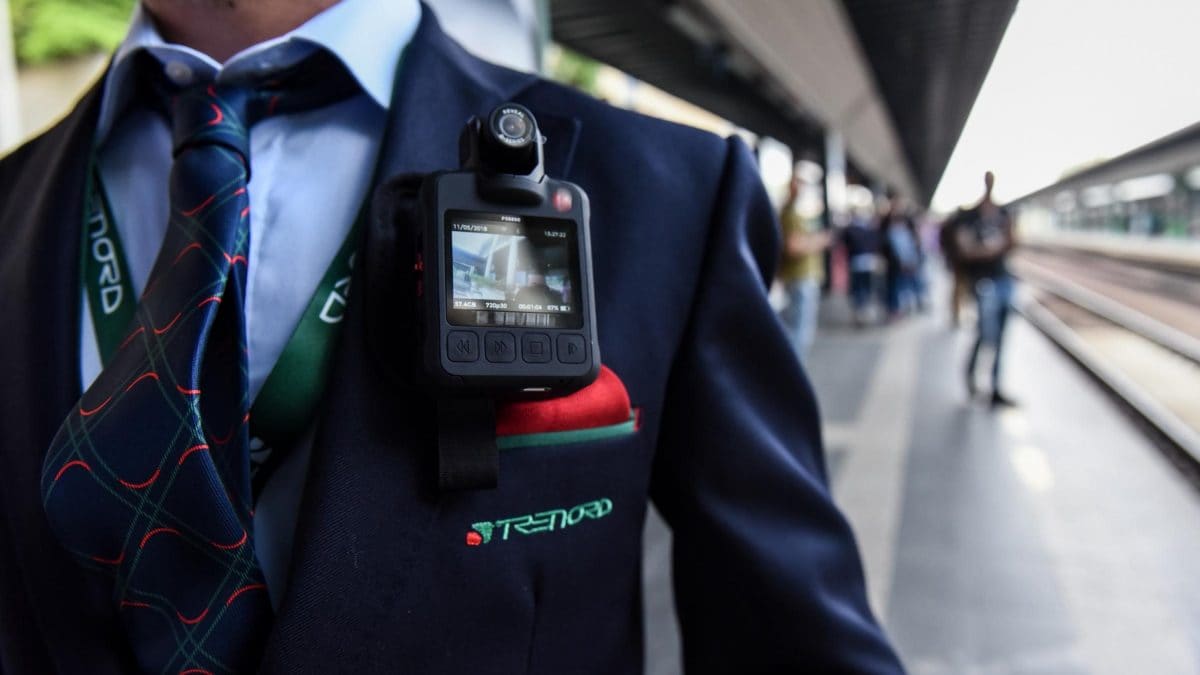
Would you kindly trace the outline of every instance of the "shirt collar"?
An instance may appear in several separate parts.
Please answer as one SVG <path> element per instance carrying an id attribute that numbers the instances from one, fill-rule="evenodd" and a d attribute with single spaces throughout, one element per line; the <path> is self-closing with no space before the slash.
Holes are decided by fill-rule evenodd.
<path id="1" fill-rule="evenodd" d="M 146 50 L 164 64 L 169 74 L 184 72 L 198 81 L 231 78 L 252 73 L 265 73 L 294 64 L 317 48 L 324 48 L 339 58 L 371 99 L 384 110 L 390 106 L 397 68 L 402 51 L 410 41 L 420 22 L 421 6 L 418 0 L 342 0 L 288 33 L 245 49 L 222 64 L 193 48 L 165 42 L 140 3 L 136 6 L 128 33 L 114 54 L 104 89 L 96 138 L 99 143 L 106 137 L 132 92 L 134 54 Z"/>

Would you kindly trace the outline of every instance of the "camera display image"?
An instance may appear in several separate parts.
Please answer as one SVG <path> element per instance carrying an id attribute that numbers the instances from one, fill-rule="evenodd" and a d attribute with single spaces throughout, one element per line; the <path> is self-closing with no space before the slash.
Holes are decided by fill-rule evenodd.
<path id="1" fill-rule="evenodd" d="M 547 316 L 533 317 L 526 314 L 553 315 L 570 315 L 576 311 L 572 250 L 573 234 L 568 223 L 556 221 L 528 222 L 513 216 L 483 217 L 479 213 L 449 218 L 449 229 L 451 252 L 452 282 L 450 309 L 459 311 L 458 318 L 477 325 L 521 325 L 551 327 L 560 326 L 564 323 Z"/>

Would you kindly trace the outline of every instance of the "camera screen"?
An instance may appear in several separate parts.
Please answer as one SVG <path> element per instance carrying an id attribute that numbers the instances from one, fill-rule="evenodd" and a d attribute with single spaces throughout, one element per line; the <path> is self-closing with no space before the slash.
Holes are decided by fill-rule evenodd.
<path id="1" fill-rule="evenodd" d="M 579 303 L 579 271 L 574 221 L 453 211 L 447 214 L 447 236 L 450 252 L 450 289 L 447 312 L 450 322 L 457 325 L 488 326 L 510 326 L 532 328 L 578 328 L 583 324 Z"/>

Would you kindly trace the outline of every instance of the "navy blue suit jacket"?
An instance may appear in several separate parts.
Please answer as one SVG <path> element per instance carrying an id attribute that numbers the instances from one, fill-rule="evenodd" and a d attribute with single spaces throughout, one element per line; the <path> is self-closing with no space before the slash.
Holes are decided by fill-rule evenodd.
<path id="1" fill-rule="evenodd" d="M 432 412 L 428 397 L 398 379 L 414 319 L 406 309 L 403 240 L 387 218 L 376 218 L 368 230 L 344 333 L 325 399 L 305 491 L 288 587 L 260 670 L 267 673 L 346 672 L 611 674 L 640 672 L 643 657 L 640 591 L 641 533 L 648 500 L 653 499 L 674 531 L 674 576 L 686 667 L 692 673 L 816 672 L 896 673 L 901 667 L 867 607 L 860 561 L 850 530 L 830 499 L 814 396 L 765 297 L 778 247 L 774 218 L 751 155 L 742 143 L 615 109 L 569 89 L 478 61 L 444 36 L 427 10 L 404 62 L 384 151 L 388 175 L 456 167 L 456 137 L 465 119 L 510 99 L 533 110 L 547 137 L 548 172 L 581 185 L 590 194 L 598 327 L 602 361 L 623 380 L 643 422 L 637 432 L 618 438 L 503 450 L 498 489 L 446 495 L 435 490 Z M 38 491 L 43 452 L 79 392 L 79 246 L 84 176 L 100 98 L 97 86 L 64 121 L 0 162 L 0 386 L 0 673 L 130 673 L 132 664 L 108 581 L 78 567 L 48 530 Z M 544 532 L 519 517 L 591 503 L 589 515 L 573 526 Z M 476 523 L 519 518 L 482 546 L 463 541 Z"/>

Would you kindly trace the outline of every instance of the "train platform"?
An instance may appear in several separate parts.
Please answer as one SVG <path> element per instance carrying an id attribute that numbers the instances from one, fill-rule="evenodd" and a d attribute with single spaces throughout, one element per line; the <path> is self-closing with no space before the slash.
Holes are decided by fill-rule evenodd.
<path id="1" fill-rule="evenodd" d="M 1200 510 L 1200 492 L 1126 409 L 1051 341 L 1024 319 L 1014 314 L 1007 337 L 1003 382 L 1019 406 L 999 409 L 968 399 L 962 368 L 973 335 L 969 320 L 954 331 L 942 309 L 874 328 L 854 329 L 843 299 L 834 295 L 822 307 L 821 328 L 808 368 L 820 401 L 834 495 L 852 522 L 864 557 L 871 600 L 911 672 L 919 675 L 1017 673 L 1124 675 L 1129 673 L 1200 674 Z M 669 533 L 653 519 L 647 529 L 648 673 L 679 673 L 666 570 Z"/>

